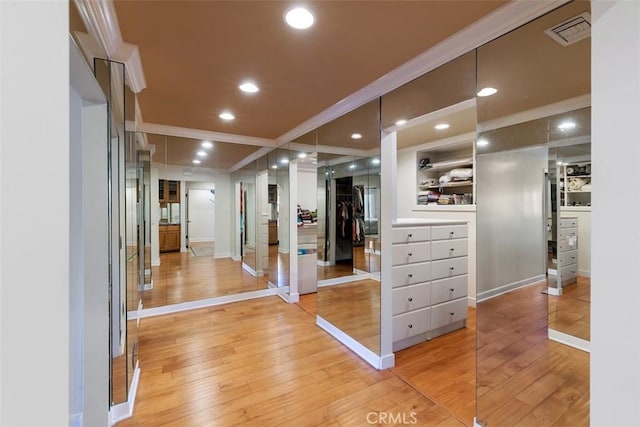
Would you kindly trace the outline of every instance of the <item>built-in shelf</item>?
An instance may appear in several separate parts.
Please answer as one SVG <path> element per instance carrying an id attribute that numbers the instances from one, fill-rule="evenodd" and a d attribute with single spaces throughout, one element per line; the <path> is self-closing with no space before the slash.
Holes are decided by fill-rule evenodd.
<path id="1" fill-rule="evenodd" d="M 460 187 L 471 186 L 473 185 L 473 181 L 453 181 L 455 182 L 450 182 L 445 184 L 439 185 L 434 185 L 426 186 L 420 185 L 418 186 L 422 189 L 434 189 L 443 188 Z"/>
<path id="2" fill-rule="evenodd" d="M 469 166 L 473 165 L 473 159 L 470 157 L 466 158 L 457 160 L 444 161 L 431 163 L 431 167 L 421 168 L 422 171 L 445 171 L 459 167 L 464 166 Z"/>

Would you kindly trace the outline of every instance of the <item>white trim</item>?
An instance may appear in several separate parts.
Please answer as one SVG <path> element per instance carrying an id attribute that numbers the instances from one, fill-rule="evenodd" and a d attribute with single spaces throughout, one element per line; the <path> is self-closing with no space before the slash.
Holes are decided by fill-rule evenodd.
<path id="1" fill-rule="evenodd" d="M 289 254 L 290 252 L 290 250 L 285 248 L 279 247 L 278 250 L 279 253 L 284 254 Z"/>
<path id="2" fill-rule="evenodd" d="M 230 258 L 233 259 L 230 252 L 226 252 L 216 253 L 215 252 L 214 250 L 214 259 L 226 258 Z M 238 260 L 233 260 L 236 261 L 240 261 L 240 259 L 236 259 Z"/>
<path id="3" fill-rule="evenodd" d="M 275 149 L 275 147 L 265 146 L 256 151 L 243 159 L 234 165 L 230 168 L 230 172 L 233 172 L 237 170 L 262 157 Z M 257 143 L 253 145 L 258 145 Z"/>
<path id="4" fill-rule="evenodd" d="M 324 261 L 318 260 L 317 263 L 318 266 L 330 266 L 331 264 L 331 262 L 329 261 Z"/>
<path id="5" fill-rule="evenodd" d="M 469 296 L 467 297 L 468 307 L 471 307 L 476 308 L 477 304 L 476 302 L 476 298 Z"/>
<path id="6" fill-rule="evenodd" d="M 566 3 L 569 0 L 553 0 L 549 1 L 516 1 L 510 2 L 492 12 L 450 37 L 398 67 L 308 120 L 297 126 L 276 139 L 278 146 L 285 144 L 343 115 L 368 102 L 472 50 Z"/>
<path id="7" fill-rule="evenodd" d="M 578 273 L 579 276 L 589 277 L 589 278 L 591 277 L 590 270 L 579 270 Z"/>
<path id="8" fill-rule="evenodd" d="M 161 263 L 160 259 L 154 260 L 152 258 L 151 266 L 153 267 L 157 267 L 161 265 Z"/>
<path id="9" fill-rule="evenodd" d="M 478 293 L 477 296 L 477 302 L 481 303 L 490 299 L 501 295 L 514 290 L 534 285 L 546 280 L 546 275 L 542 274 L 543 275 L 536 276 L 494 288 L 490 290 Z"/>
<path id="10" fill-rule="evenodd" d="M 477 418 L 475 417 L 474 416 L 473 423 L 473 427 L 485 427 L 477 422 Z"/>
<path id="11" fill-rule="evenodd" d="M 122 43 L 111 59 L 124 63 L 126 72 L 126 81 L 129 87 L 134 93 L 138 93 L 146 88 L 146 81 L 140 56 L 138 46 L 128 43 Z"/>
<path id="12" fill-rule="evenodd" d="M 263 271 L 258 272 L 255 270 L 250 266 L 243 262 L 242 264 L 242 268 L 246 271 L 250 273 L 252 276 L 257 277 L 262 277 L 264 273 L 263 272 Z"/>
<path id="13" fill-rule="evenodd" d="M 83 427 L 83 414 L 81 413 L 70 414 L 69 425 L 71 427 Z"/>
<path id="14" fill-rule="evenodd" d="M 561 296 L 563 291 L 562 292 L 562 288 L 559 289 L 554 287 L 549 287 L 547 288 L 547 292 L 549 295 L 556 296 Z"/>
<path id="15" fill-rule="evenodd" d="M 192 301 L 144 309 L 140 313 L 140 318 L 145 318 L 175 313 L 231 303 L 270 296 L 276 295 L 278 288 L 268 288 L 266 289 L 246 292 L 238 294 L 227 295 Z"/>
<path id="16" fill-rule="evenodd" d="M 412 119 L 406 123 L 399 126 L 395 125 L 389 127 L 383 130 L 383 132 L 388 133 L 395 132 L 400 130 L 410 128 L 425 123 L 438 120 L 459 112 L 471 109 L 476 107 L 476 98 L 471 98 L 443 108 Z M 475 132 L 473 132 L 473 138 L 475 141 Z M 408 150 L 405 148 L 397 151 Z"/>
<path id="17" fill-rule="evenodd" d="M 137 391 L 140 373 L 139 362 L 136 362 L 133 378 L 128 393 L 128 401 L 112 406 L 109 411 L 109 421 L 111 426 L 123 420 L 131 417 L 133 413 Z"/>
<path id="18" fill-rule="evenodd" d="M 375 353 L 329 322 L 320 316 L 316 316 L 316 323 L 320 328 L 324 330 L 375 368 L 379 370 L 383 369 L 387 369 L 394 366 L 395 360 L 394 353 L 381 357 Z"/>
<path id="19" fill-rule="evenodd" d="M 215 238 L 211 237 L 206 237 L 202 238 L 189 238 L 189 242 L 191 243 L 210 242 L 215 242 Z"/>
<path id="20" fill-rule="evenodd" d="M 475 203 L 470 205 L 414 205 L 411 211 L 420 211 L 443 212 L 476 212 L 476 207 Z"/>
<path id="21" fill-rule="evenodd" d="M 580 350 L 590 353 L 590 341 L 585 340 L 550 328 L 548 330 L 548 335 L 549 339 Z"/>
<path id="22" fill-rule="evenodd" d="M 436 148 L 445 147 L 451 147 L 457 145 L 463 145 L 467 144 L 472 145 L 475 140 L 477 136 L 476 132 L 468 132 L 465 133 L 435 141 L 432 141 L 412 146 L 399 149 L 398 150 L 399 153 L 405 152 L 409 152 L 427 150 L 431 150 Z"/>
<path id="23" fill-rule="evenodd" d="M 591 106 L 591 94 L 586 94 L 536 108 L 501 117 L 481 123 L 476 124 L 478 132 L 483 132 L 496 129 L 543 118 L 559 114 L 584 108 Z"/>
<path id="24" fill-rule="evenodd" d="M 240 262 L 242 259 L 242 257 L 234 255 L 235 256 L 231 256 L 231 258 L 233 261 Z"/>
<path id="25" fill-rule="evenodd" d="M 330 279 L 322 280 L 318 281 L 317 288 L 333 286 L 342 284 L 362 280 L 369 279 L 380 280 L 377 277 L 369 273 L 365 274 L 358 274 L 347 276 L 338 277 Z"/>
<path id="26" fill-rule="evenodd" d="M 274 140 L 263 138 L 233 134 L 196 129 L 167 125 L 142 122 L 137 124 L 137 131 L 141 132 L 194 139 L 208 140 L 238 144 L 250 145 L 276 148 Z"/>

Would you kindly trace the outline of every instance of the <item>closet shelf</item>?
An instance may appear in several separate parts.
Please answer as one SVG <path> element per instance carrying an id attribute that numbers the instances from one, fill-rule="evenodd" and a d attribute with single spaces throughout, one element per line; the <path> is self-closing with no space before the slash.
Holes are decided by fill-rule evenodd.
<path id="1" fill-rule="evenodd" d="M 463 159 L 446 161 L 431 163 L 432 167 L 419 169 L 420 170 L 425 172 L 428 171 L 436 171 L 449 170 L 457 167 L 464 166 L 470 166 L 474 163 L 472 158 L 465 158 Z"/>
<path id="2" fill-rule="evenodd" d="M 420 190 L 421 189 L 437 189 L 441 187 L 444 188 L 461 187 L 472 186 L 474 182 L 470 181 L 453 181 L 455 182 L 451 182 L 441 185 L 443 186 L 437 185 L 419 185 Z"/>

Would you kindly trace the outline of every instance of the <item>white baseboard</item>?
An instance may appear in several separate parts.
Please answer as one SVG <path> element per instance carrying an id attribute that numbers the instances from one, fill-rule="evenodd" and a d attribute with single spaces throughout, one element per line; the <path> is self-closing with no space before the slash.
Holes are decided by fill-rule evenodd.
<path id="1" fill-rule="evenodd" d="M 152 279 L 150 283 L 145 283 L 142 290 L 145 291 L 152 290 L 153 288 L 153 281 Z"/>
<path id="2" fill-rule="evenodd" d="M 318 260 L 317 263 L 318 266 L 329 266 L 332 264 L 328 261 L 324 261 Z"/>
<path id="3" fill-rule="evenodd" d="M 210 242 L 214 242 L 215 244 L 215 239 L 213 238 L 191 238 L 190 236 L 189 241 L 191 243 Z"/>
<path id="4" fill-rule="evenodd" d="M 214 252 L 214 259 L 223 258 L 230 258 L 231 256 L 230 252 Z"/>
<path id="5" fill-rule="evenodd" d="M 558 296 L 562 295 L 562 289 L 560 289 L 553 287 L 549 287 L 548 286 L 547 291 L 549 295 Z"/>
<path id="6" fill-rule="evenodd" d="M 375 368 L 380 370 L 389 368 L 394 366 L 394 355 L 392 354 L 381 357 L 373 352 L 332 324 L 320 316 L 316 316 L 316 324 L 367 362 Z"/>
<path id="7" fill-rule="evenodd" d="M 83 427 L 83 414 L 81 413 L 74 413 L 76 414 L 71 414 L 69 418 L 69 426 L 72 427 Z"/>
<path id="8" fill-rule="evenodd" d="M 333 286 L 346 283 L 367 279 L 379 280 L 379 276 L 375 274 L 365 273 L 367 274 L 359 274 L 347 276 L 340 277 L 318 281 L 318 288 L 322 287 Z"/>
<path id="9" fill-rule="evenodd" d="M 138 316 L 144 318 L 168 314 L 197 309 L 214 306 L 263 297 L 272 296 L 277 294 L 277 288 L 268 288 L 268 289 L 246 292 L 238 294 L 228 295 L 193 301 L 150 308 L 143 309 Z M 131 316 L 130 320 L 137 318 L 136 312 L 128 312 Z"/>
<path id="10" fill-rule="evenodd" d="M 365 248 L 364 252 L 368 254 L 381 255 L 381 251 L 380 250 L 372 249 Z"/>
<path id="11" fill-rule="evenodd" d="M 476 302 L 476 298 L 472 297 L 468 296 L 470 297 L 467 297 L 468 307 L 474 307 L 474 309 L 477 305 Z"/>
<path id="12" fill-rule="evenodd" d="M 109 415 L 110 425 L 112 426 L 117 423 L 132 416 L 134 408 L 140 373 L 139 363 L 137 361 L 133 377 L 129 390 L 127 401 L 113 406 L 110 408 Z"/>
<path id="13" fill-rule="evenodd" d="M 161 265 L 161 263 L 160 259 L 152 259 L 151 264 L 152 267 L 157 267 Z"/>
<path id="14" fill-rule="evenodd" d="M 483 427 L 482 425 L 478 423 L 476 417 L 474 417 L 473 422 L 473 427 Z"/>
<path id="15" fill-rule="evenodd" d="M 290 250 L 285 248 L 280 248 L 279 247 L 278 252 L 284 254 L 289 254 L 290 252 Z"/>
<path id="16" fill-rule="evenodd" d="M 539 283 L 546 280 L 546 276 L 543 274 L 541 275 L 522 280 L 505 285 L 486 291 L 477 294 L 477 302 L 479 303 L 501 295 L 514 290 L 522 288 Z"/>
<path id="17" fill-rule="evenodd" d="M 298 303 L 300 298 L 300 294 L 298 293 L 295 293 L 291 294 L 284 294 L 288 296 L 286 300 L 289 303 Z"/>
<path id="18" fill-rule="evenodd" d="M 259 271 L 259 272 L 255 270 L 251 267 L 248 265 L 244 263 L 242 263 L 242 266 L 245 271 L 249 272 L 252 276 L 257 277 L 262 277 L 264 273 L 263 271 Z"/>
<path id="19" fill-rule="evenodd" d="M 590 270 L 579 270 L 578 273 L 579 276 L 587 277 L 591 277 L 590 272 Z"/>
<path id="20" fill-rule="evenodd" d="M 549 339 L 569 346 L 590 353 L 590 341 L 585 340 L 574 336 L 569 335 L 565 333 L 549 328 L 548 331 L 548 335 Z"/>
<path id="21" fill-rule="evenodd" d="M 233 261 L 237 261 L 237 262 L 242 260 L 242 257 L 234 255 L 235 256 L 231 256 L 231 258 Z"/>

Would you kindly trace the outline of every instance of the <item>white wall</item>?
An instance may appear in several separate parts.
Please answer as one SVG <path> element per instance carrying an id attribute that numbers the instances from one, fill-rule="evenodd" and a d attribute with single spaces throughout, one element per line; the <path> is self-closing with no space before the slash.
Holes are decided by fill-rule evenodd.
<path id="1" fill-rule="evenodd" d="M 216 210 L 215 196 L 210 191 L 215 189 L 215 183 L 199 183 L 187 182 L 188 194 L 188 210 L 189 242 L 194 242 L 215 241 L 215 208 Z"/>
<path id="2" fill-rule="evenodd" d="M 591 273 L 591 211 L 567 211 L 561 209 L 560 218 L 573 217 L 578 217 L 578 263 L 579 275 L 589 277 Z"/>
<path id="3" fill-rule="evenodd" d="M 475 211 L 447 211 L 446 209 L 418 210 L 422 207 L 416 207 L 416 150 L 402 150 L 397 153 L 397 193 L 396 197 L 397 203 L 397 215 L 400 217 L 459 220 L 467 221 L 469 229 L 468 246 L 468 269 L 469 281 L 468 296 L 470 305 L 475 306 L 476 288 L 476 215 Z M 382 200 L 389 200 L 384 194 Z"/>
<path id="4" fill-rule="evenodd" d="M 592 213 L 591 362 L 590 423 L 595 426 L 625 426 L 640 425 L 640 278 L 640 167 L 640 49 L 640 1 L 593 1 L 592 6 L 592 169 L 593 174 Z"/>
<path id="5" fill-rule="evenodd" d="M 313 170 L 303 167 L 299 163 L 297 176 L 298 178 L 297 205 L 300 205 L 302 209 L 306 209 L 312 211 L 316 209 L 317 203 L 317 195 L 316 191 L 317 181 L 317 173 L 315 167 Z"/>
<path id="6" fill-rule="evenodd" d="M 1 1 L 0 7 L 0 142 L 0 359 L 0 426 L 64 426 L 69 424 L 69 406 L 70 254 L 70 178 L 68 2 L 15 2 Z M 24 188 L 39 189 L 36 197 Z"/>

